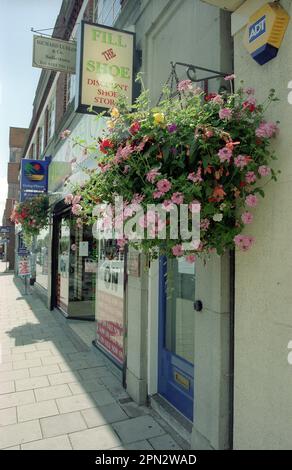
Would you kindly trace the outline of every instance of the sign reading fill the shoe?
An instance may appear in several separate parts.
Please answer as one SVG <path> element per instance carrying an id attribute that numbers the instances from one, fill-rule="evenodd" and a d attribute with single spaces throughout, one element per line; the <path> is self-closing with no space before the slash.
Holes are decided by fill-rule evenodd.
<path id="1" fill-rule="evenodd" d="M 127 97 L 129 104 L 132 104 L 133 94 L 133 81 L 134 49 L 135 37 L 134 33 L 122 31 L 82 21 L 77 55 L 78 59 L 77 83 L 78 89 L 76 95 L 76 110 L 85 113 L 89 112 L 88 108 L 92 108 L 96 111 L 100 111 L 111 108 L 116 105 L 117 99 L 120 93 Z"/>
<path id="2" fill-rule="evenodd" d="M 72 74 L 76 74 L 76 61 L 77 45 L 72 41 L 66 41 L 48 37 L 49 38 L 34 35 L 33 42 L 33 67 L 58 71 Z"/>

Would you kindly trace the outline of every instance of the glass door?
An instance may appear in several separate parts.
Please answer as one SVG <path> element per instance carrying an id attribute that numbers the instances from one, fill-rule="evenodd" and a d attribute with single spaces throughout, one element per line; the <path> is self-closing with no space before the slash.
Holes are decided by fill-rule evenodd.
<path id="1" fill-rule="evenodd" d="M 70 259 L 70 229 L 68 225 L 68 219 L 62 218 L 59 225 L 58 252 L 58 261 L 57 284 L 57 307 L 61 309 L 66 315 L 68 311 L 69 295 L 69 281 Z"/>
<path id="2" fill-rule="evenodd" d="M 70 238 L 70 276 L 69 285 L 69 306 L 68 313 L 70 318 L 87 319 L 95 320 L 95 293 L 96 287 L 97 265 L 96 240 L 93 237 L 91 228 L 86 226 L 78 227 L 72 223 Z"/>
<path id="3" fill-rule="evenodd" d="M 160 261 L 159 317 L 159 364 L 158 391 L 165 398 L 179 411 L 189 419 L 193 421 L 194 379 L 194 309 L 193 305 L 195 298 L 195 266 L 182 260 L 172 259 L 167 260 L 163 257 Z"/>

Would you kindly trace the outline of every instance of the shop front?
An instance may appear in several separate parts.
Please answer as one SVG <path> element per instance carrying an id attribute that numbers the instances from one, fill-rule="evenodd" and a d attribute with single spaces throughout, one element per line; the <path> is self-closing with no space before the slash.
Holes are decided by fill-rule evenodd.
<path id="1" fill-rule="evenodd" d="M 181 413 L 191 421 L 193 420 L 194 396 L 194 313 L 195 289 L 195 264 L 189 264 L 183 260 L 162 258 L 160 259 L 159 280 L 159 336 L 158 359 L 158 393 L 169 402 Z"/>
<path id="2" fill-rule="evenodd" d="M 53 243 L 52 302 L 52 308 L 56 307 L 68 318 L 91 320 L 95 320 L 95 295 L 96 273 L 96 242 L 93 238 L 90 228 L 77 226 L 68 208 L 61 202 L 55 207 L 53 221 L 54 228 Z"/>
<path id="3" fill-rule="evenodd" d="M 112 240 L 100 240 L 98 254 L 98 269 L 96 295 L 96 339 L 94 343 L 96 347 L 102 351 L 117 367 L 121 371 L 124 381 L 126 356 L 125 338 L 126 328 L 126 310 L 125 305 L 126 299 L 125 295 L 126 283 L 126 254 L 118 249 L 116 241 Z"/>

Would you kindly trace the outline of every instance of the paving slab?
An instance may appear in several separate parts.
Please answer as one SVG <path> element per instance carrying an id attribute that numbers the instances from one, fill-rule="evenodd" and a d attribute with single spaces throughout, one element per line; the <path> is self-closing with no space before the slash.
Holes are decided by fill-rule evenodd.
<path id="1" fill-rule="evenodd" d="M 87 426 L 83 417 L 80 412 L 74 412 L 41 419 L 40 422 L 44 438 L 52 437 L 60 435 L 67 434 L 82 430 L 87 429 Z"/>
<path id="2" fill-rule="evenodd" d="M 52 438 L 44 439 L 32 442 L 28 444 L 23 444 L 21 447 L 22 450 L 72 450 L 72 447 L 69 440 L 68 436 L 64 435 L 65 436 L 60 436 Z"/>
<path id="3" fill-rule="evenodd" d="M 78 450 L 104 450 L 113 448 L 118 446 L 122 443 L 111 426 L 107 425 L 82 431 L 71 434 L 69 436 L 73 449 Z"/>
<path id="4" fill-rule="evenodd" d="M 129 443 L 137 441 L 154 437 L 165 434 L 165 431 L 157 423 L 151 416 L 143 416 L 139 417 L 120 422 L 112 425 L 118 435 L 123 443 Z"/>
<path id="5" fill-rule="evenodd" d="M 32 419 L 38 419 L 44 417 L 58 415 L 59 413 L 55 400 L 47 400 L 49 401 L 38 402 L 31 404 L 17 407 L 18 420 L 19 422 L 28 421 Z"/>
<path id="6" fill-rule="evenodd" d="M 28 421 L 24 423 L 20 423 L 1 427 L 0 430 L 0 449 L 3 449 L 17 445 L 37 440 L 42 439 L 42 435 L 40 426 L 39 421 L 36 420 L 32 421 Z"/>

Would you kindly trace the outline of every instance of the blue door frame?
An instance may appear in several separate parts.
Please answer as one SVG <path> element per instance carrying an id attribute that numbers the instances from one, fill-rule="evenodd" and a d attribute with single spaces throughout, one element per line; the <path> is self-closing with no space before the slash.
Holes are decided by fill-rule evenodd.
<path id="1" fill-rule="evenodd" d="M 166 305 L 166 284 L 167 262 L 165 257 L 161 257 L 159 263 L 159 333 L 158 364 L 158 392 L 189 420 L 193 421 L 194 382 L 194 365 L 172 352 L 167 350 L 165 346 Z"/>

